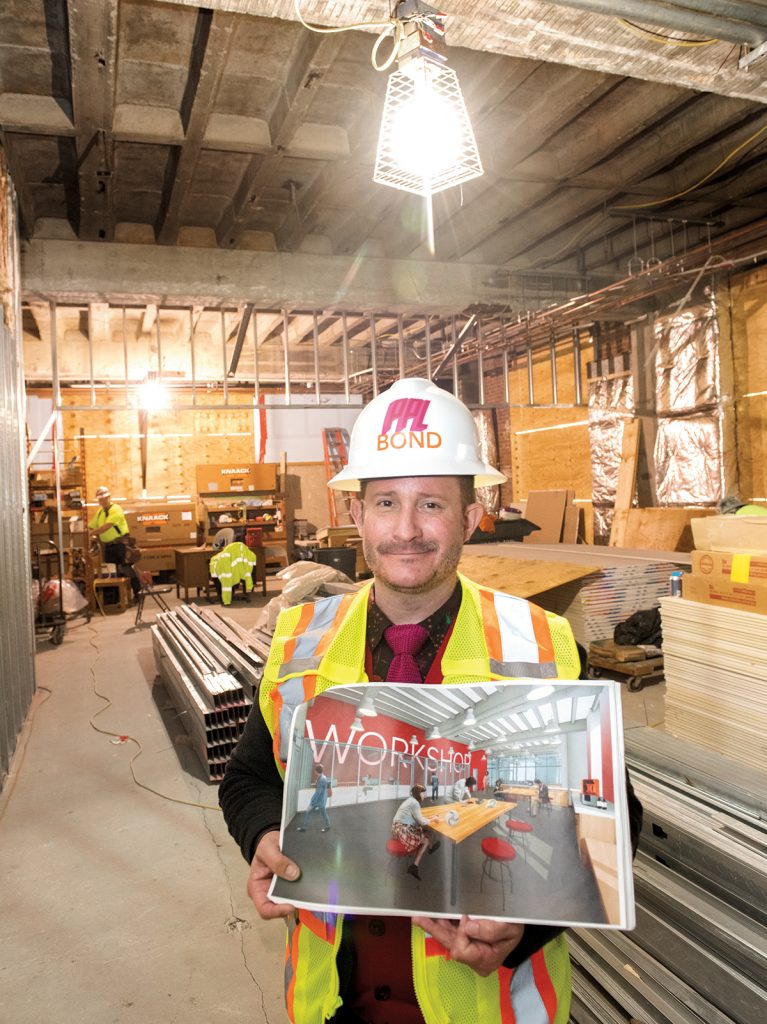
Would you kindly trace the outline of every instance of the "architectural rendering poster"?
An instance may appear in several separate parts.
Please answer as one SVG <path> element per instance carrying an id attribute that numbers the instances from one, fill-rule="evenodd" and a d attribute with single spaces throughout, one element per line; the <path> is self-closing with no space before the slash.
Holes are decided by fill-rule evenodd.
<path id="1" fill-rule="evenodd" d="M 619 685 L 609 681 L 526 681 L 457 685 L 369 684 L 331 688 L 294 711 L 283 802 L 282 850 L 302 868 L 299 881 L 274 880 L 272 899 L 319 911 L 457 917 L 463 914 L 502 920 L 627 929 L 635 925 Z"/>

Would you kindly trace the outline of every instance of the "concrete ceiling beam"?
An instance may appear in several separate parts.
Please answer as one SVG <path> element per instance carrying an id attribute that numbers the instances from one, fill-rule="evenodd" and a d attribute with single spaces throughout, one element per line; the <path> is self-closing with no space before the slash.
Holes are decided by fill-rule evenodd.
<path id="1" fill-rule="evenodd" d="M 202 304 L 215 307 L 250 302 L 261 308 L 344 310 L 357 314 L 384 310 L 393 313 L 448 315 L 478 302 L 497 303 L 504 294 L 491 284 L 497 267 L 479 264 L 356 259 L 348 256 L 323 256 L 222 250 L 33 239 L 22 249 L 22 279 L 25 296 L 30 299 L 55 299 L 59 301 L 108 301 L 114 304 Z"/>
<path id="2" fill-rule="evenodd" d="M 76 138 L 79 190 L 79 237 L 88 240 L 100 238 L 111 241 L 114 236 L 113 186 L 114 160 L 114 143 L 111 135 L 116 75 L 118 0 L 67 0 L 71 65 L 71 86 Z"/>
<path id="3" fill-rule="evenodd" d="M 732 58 L 733 43 L 723 41 L 694 51 L 684 47 L 660 46 L 622 26 L 617 11 L 630 18 L 622 6 L 603 0 L 606 10 L 603 14 L 586 12 L 558 1 L 557 7 L 546 0 L 489 0 L 479 6 L 475 0 L 451 0 L 447 28 L 448 54 L 457 47 L 574 66 L 582 69 L 617 74 L 767 103 L 767 85 L 761 64 L 742 70 Z M 302 0 L 302 17 L 311 23 L 331 27 L 363 22 L 380 23 L 382 15 L 380 0 L 340 0 L 330 6 L 325 0 Z M 242 14 L 296 21 L 294 0 L 157 0 L 157 2 L 237 11 Z M 747 35 L 759 37 L 745 10 L 741 16 Z M 371 27 L 367 31 L 375 33 L 381 30 Z M 673 5 L 657 3 L 657 8 Z"/>
<path id="4" fill-rule="evenodd" d="M 726 110 L 720 97 L 704 96 L 695 105 L 695 117 L 688 111 L 657 126 L 653 132 L 644 134 L 613 157 L 602 163 L 599 169 L 605 185 L 590 193 L 582 189 L 563 188 L 552 194 L 543 188 L 536 200 L 528 197 L 529 207 L 517 216 L 507 216 L 502 226 L 493 234 L 482 239 L 475 249 L 463 253 L 464 258 L 474 258 L 493 263 L 506 263 L 511 252 L 516 260 L 524 255 L 526 261 L 539 244 L 561 232 L 568 224 L 587 213 L 596 217 L 606 204 L 629 204 L 635 187 L 648 177 L 661 171 L 669 165 L 669 152 L 676 152 L 676 162 L 681 162 L 687 152 L 704 163 L 707 171 L 718 163 L 704 148 L 712 136 L 720 135 L 736 117 L 738 121 L 748 116 L 752 105 L 726 100 Z M 562 245 L 561 239 L 552 246 L 558 249 Z M 692 174 L 687 184 L 693 183 L 697 178 Z M 537 206 L 545 200 L 545 206 Z"/>
<path id="5" fill-rule="evenodd" d="M 340 35 L 321 35 L 307 33 L 301 37 L 301 51 L 291 65 L 279 106 L 280 114 L 279 123 L 275 117 L 272 129 L 273 148 L 271 153 L 263 157 L 254 157 L 249 161 L 233 201 L 218 226 L 216 234 L 219 245 L 225 247 L 236 245 L 242 232 L 246 229 L 252 204 L 256 204 L 264 189 L 272 182 L 282 160 L 282 155 L 288 148 L 296 132 L 304 121 L 315 95 L 317 82 L 326 74 L 343 43 Z"/>
<path id="6" fill-rule="evenodd" d="M 182 207 L 190 189 L 199 160 L 205 133 L 228 57 L 237 19 L 234 15 L 198 10 L 181 115 L 185 135 L 182 147 L 174 149 L 169 160 L 160 211 L 155 226 L 155 235 L 159 244 L 175 244 L 181 224 Z"/>

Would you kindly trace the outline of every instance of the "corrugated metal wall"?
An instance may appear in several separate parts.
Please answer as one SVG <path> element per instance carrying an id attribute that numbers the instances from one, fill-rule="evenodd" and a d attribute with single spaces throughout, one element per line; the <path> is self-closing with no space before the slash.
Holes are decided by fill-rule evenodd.
<path id="1" fill-rule="evenodd" d="M 34 627 L 31 601 L 24 428 L 25 406 L 21 358 L 21 335 L 18 238 L 15 202 L 3 154 L 0 149 L 0 335 L 0 786 L 4 783 L 20 730 L 34 693 Z"/>

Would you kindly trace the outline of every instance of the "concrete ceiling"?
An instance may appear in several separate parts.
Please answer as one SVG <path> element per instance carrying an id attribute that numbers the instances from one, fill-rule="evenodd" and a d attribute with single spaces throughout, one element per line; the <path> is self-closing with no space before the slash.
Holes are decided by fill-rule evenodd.
<path id="1" fill-rule="evenodd" d="M 230 253 L 242 281 L 249 267 L 270 284 L 272 304 L 308 309 L 344 308 L 323 275 L 348 280 L 353 266 L 368 265 L 370 297 L 354 293 L 345 308 L 397 312 L 423 310 L 428 296 L 401 291 L 401 268 L 423 263 L 437 309 L 463 310 L 474 300 L 520 312 L 622 279 L 659 261 L 745 230 L 757 245 L 767 204 L 767 85 L 758 47 L 767 37 L 767 15 L 762 4 L 720 0 L 676 2 L 579 0 L 563 3 L 456 0 L 448 8 L 449 59 L 462 85 L 485 168 L 485 176 L 434 198 L 436 256 L 425 250 L 422 200 L 371 182 L 386 76 L 370 66 L 375 29 L 329 34 L 310 32 L 297 21 L 294 0 L 223 0 L 171 3 L 161 0 L 5 0 L 0 9 L 0 138 L 18 194 L 29 270 L 38 299 L 48 274 L 67 263 L 71 294 L 96 293 L 102 300 L 131 291 L 149 299 L 161 249 L 204 255 L 211 283 L 203 296 L 198 281 L 173 295 L 193 303 L 215 293 L 215 260 Z M 305 20 L 335 26 L 387 18 L 387 3 L 310 0 L 300 8 Z M 124 268 L 113 257 L 129 245 L 147 278 L 121 290 L 114 283 Z M 227 299 L 267 306 L 269 299 L 244 287 Z M 76 281 L 80 257 L 93 276 Z M 99 264 L 112 275 L 99 287 Z"/>

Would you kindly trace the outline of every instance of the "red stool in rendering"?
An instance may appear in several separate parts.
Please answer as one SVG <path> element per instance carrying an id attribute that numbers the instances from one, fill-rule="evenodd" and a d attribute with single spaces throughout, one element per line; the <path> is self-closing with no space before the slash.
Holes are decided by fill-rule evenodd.
<path id="1" fill-rule="evenodd" d="M 513 891 L 513 880 L 510 865 L 516 856 L 516 851 L 513 845 L 505 840 L 493 837 L 483 839 L 481 845 L 482 851 L 485 856 L 480 883 L 480 891 L 481 893 L 485 876 L 494 881 L 500 881 L 502 888 L 502 910 L 505 910 L 506 879 L 508 876 L 508 892 Z M 493 869 L 494 865 L 498 865 L 499 877 L 494 876 Z"/>
<path id="2" fill-rule="evenodd" d="M 527 835 L 533 832 L 533 827 L 530 823 L 511 818 L 506 820 L 506 826 L 512 834 L 512 841 L 516 838 L 524 853 L 525 861 L 527 861 Z"/>
<path id="3" fill-rule="evenodd" d="M 396 863 L 404 859 L 410 859 L 412 855 L 400 841 L 393 838 L 389 838 L 386 843 L 386 847 L 389 858 L 387 869 L 387 875 L 391 872 Z"/>

